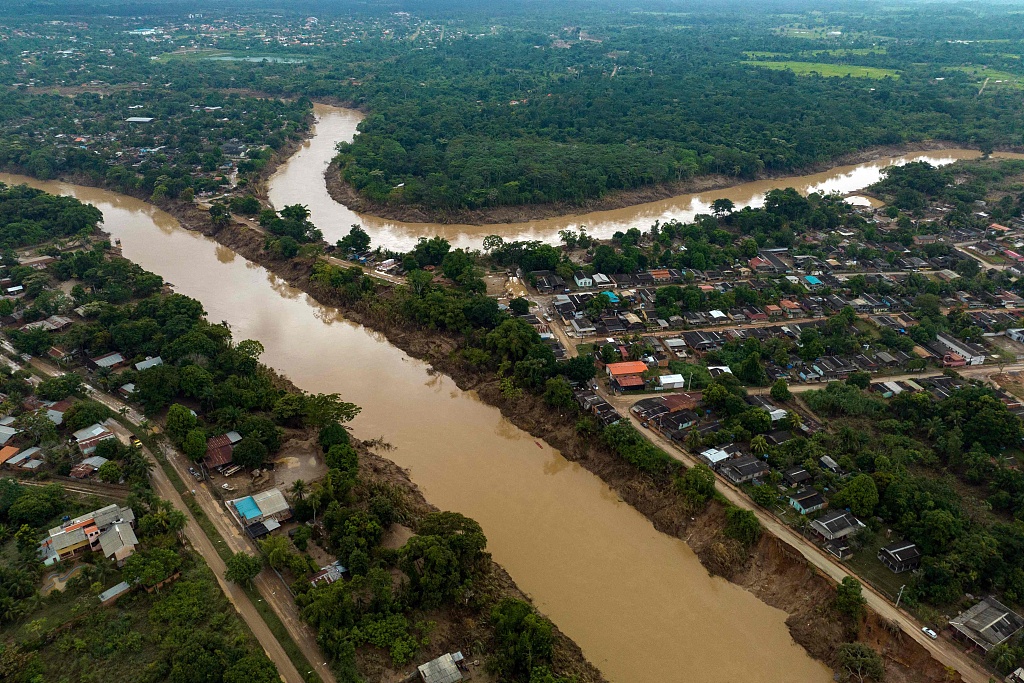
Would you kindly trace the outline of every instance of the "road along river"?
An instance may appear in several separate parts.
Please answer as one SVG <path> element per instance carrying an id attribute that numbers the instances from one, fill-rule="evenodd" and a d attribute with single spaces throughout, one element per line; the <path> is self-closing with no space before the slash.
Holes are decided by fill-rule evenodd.
<path id="1" fill-rule="evenodd" d="M 698 213 L 711 213 L 710 204 L 721 197 L 731 199 L 737 207 L 763 205 L 764 194 L 772 189 L 792 187 L 805 194 L 813 192 L 849 194 L 863 189 L 880 179 L 882 170 L 887 166 L 922 160 L 938 166 L 981 156 L 977 150 L 954 149 L 906 154 L 855 165 L 837 167 L 822 173 L 749 182 L 722 189 L 674 197 L 669 199 L 612 210 L 508 224 L 470 225 L 422 223 L 408 223 L 357 213 L 334 201 L 328 193 L 323 177 L 325 169 L 336 154 L 335 147 L 338 142 L 351 140 L 362 117 L 359 111 L 318 104 L 314 107 L 317 121 L 313 137 L 274 174 L 269 183 L 269 198 L 277 208 L 298 203 L 309 207 L 313 223 L 322 230 L 327 241 L 332 244 L 348 232 L 352 224 L 361 224 L 371 236 L 374 244 L 400 251 L 410 250 L 419 237 L 443 236 L 457 247 L 479 247 L 485 235 L 498 234 L 506 239 L 537 240 L 558 244 L 560 230 L 579 230 L 582 225 L 592 237 L 606 238 L 635 226 L 646 231 L 655 221 L 690 220 Z M 851 197 L 849 201 L 862 204 L 870 203 L 867 197 Z M 996 157 L 1023 158 L 1022 154 L 996 153 Z"/>
<path id="2" fill-rule="evenodd" d="M 499 412 L 394 347 L 378 334 L 344 320 L 336 310 L 326 307 L 214 241 L 178 227 L 176 219 L 144 202 L 99 190 L 2 174 L 0 181 L 10 184 L 25 183 L 93 203 L 104 213 L 106 230 L 121 240 L 125 256 L 174 283 L 177 291 L 202 301 L 211 321 L 228 321 L 237 339 L 256 338 L 267 348 L 263 360 L 307 391 L 338 393 L 364 408 L 353 426 L 364 437 L 381 436 L 396 447 L 387 456 L 406 468 L 432 504 L 468 515 L 482 524 L 494 557 L 557 625 L 580 645 L 588 658 L 614 682 L 767 683 L 784 680 L 796 683 L 827 683 L 832 674 L 791 639 L 783 612 L 766 605 L 736 585 L 709 576 L 687 544 L 659 532 L 595 476 L 505 420 Z"/>

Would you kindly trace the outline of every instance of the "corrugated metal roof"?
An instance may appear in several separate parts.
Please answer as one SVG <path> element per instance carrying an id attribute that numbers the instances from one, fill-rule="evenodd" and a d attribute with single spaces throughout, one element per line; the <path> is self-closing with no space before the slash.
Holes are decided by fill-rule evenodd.
<path id="1" fill-rule="evenodd" d="M 277 514 L 286 510 L 289 508 L 288 504 L 283 495 L 278 489 L 274 488 L 253 495 L 252 498 L 262 514 L 266 516 Z"/>
<path id="2" fill-rule="evenodd" d="M 424 683 L 457 683 L 463 680 L 463 676 L 451 654 L 445 654 L 438 658 L 419 666 L 418 669 Z"/>

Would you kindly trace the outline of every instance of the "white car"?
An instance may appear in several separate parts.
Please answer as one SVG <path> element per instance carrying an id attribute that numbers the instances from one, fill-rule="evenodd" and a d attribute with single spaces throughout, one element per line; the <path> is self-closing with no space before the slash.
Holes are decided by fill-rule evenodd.
<path id="1" fill-rule="evenodd" d="M 938 638 L 938 634 L 932 629 L 928 627 L 923 627 L 922 630 L 929 637 L 934 640 Z"/>

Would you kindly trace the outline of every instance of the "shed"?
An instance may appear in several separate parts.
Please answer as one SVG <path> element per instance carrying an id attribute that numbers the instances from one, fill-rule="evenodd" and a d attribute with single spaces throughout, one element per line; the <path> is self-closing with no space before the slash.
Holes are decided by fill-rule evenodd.
<path id="1" fill-rule="evenodd" d="M 457 661 L 451 653 L 445 654 L 418 667 L 418 670 L 423 683 L 457 683 L 463 680 L 462 674 L 458 667 Z M 457 653 L 461 657 L 461 653 Z"/>
<path id="2" fill-rule="evenodd" d="M 147 357 L 145 360 L 135 364 L 135 368 L 138 372 L 162 365 L 163 362 L 161 357 L 157 356 L 158 357 Z"/>
<path id="3" fill-rule="evenodd" d="M 987 652 L 996 646 L 1005 642 L 1024 626 L 1024 620 L 1018 615 L 993 597 L 987 597 L 948 622 L 955 630 L 955 635 Z"/>
<path id="4" fill-rule="evenodd" d="M 102 606 L 107 606 L 113 604 L 122 596 L 131 591 L 131 586 L 127 581 L 123 581 L 100 593 L 98 597 Z"/>

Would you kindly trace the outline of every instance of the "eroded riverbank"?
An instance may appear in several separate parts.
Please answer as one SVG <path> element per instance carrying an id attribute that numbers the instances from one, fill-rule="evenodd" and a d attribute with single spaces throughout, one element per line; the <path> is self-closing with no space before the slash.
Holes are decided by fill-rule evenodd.
<path id="1" fill-rule="evenodd" d="M 71 193 L 97 205 L 106 215 L 105 229 L 122 240 L 125 255 L 176 284 L 179 291 L 202 301 L 212 320 L 228 320 L 238 338 L 258 338 L 266 348 L 265 362 L 283 372 L 304 390 L 335 392 L 365 407 L 354 427 L 365 436 L 382 436 L 397 447 L 388 457 L 407 469 L 431 503 L 477 518 L 487 534 L 494 558 L 610 680 L 771 681 L 782 679 L 825 683 L 831 674 L 792 639 L 786 625 L 787 613 L 770 607 L 739 586 L 709 576 L 686 543 L 662 533 L 599 478 L 502 417 L 498 410 L 409 355 L 445 359 L 453 341 L 408 330 L 387 331 L 395 343 L 408 347 L 408 355 L 387 342 L 382 335 L 344 319 L 340 311 L 291 287 L 283 278 L 308 288 L 308 263 L 269 263 L 282 277 L 237 256 L 234 250 L 262 261 L 262 237 L 246 228 L 228 228 L 217 236 L 227 247 L 178 228 L 172 217 L 142 202 L 96 190 L 29 181 L 50 191 Z M 493 400 L 486 380 L 476 386 L 484 400 Z M 6 176 L 5 183 L 27 180 Z M 472 381 L 460 380 L 470 390 Z"/>

